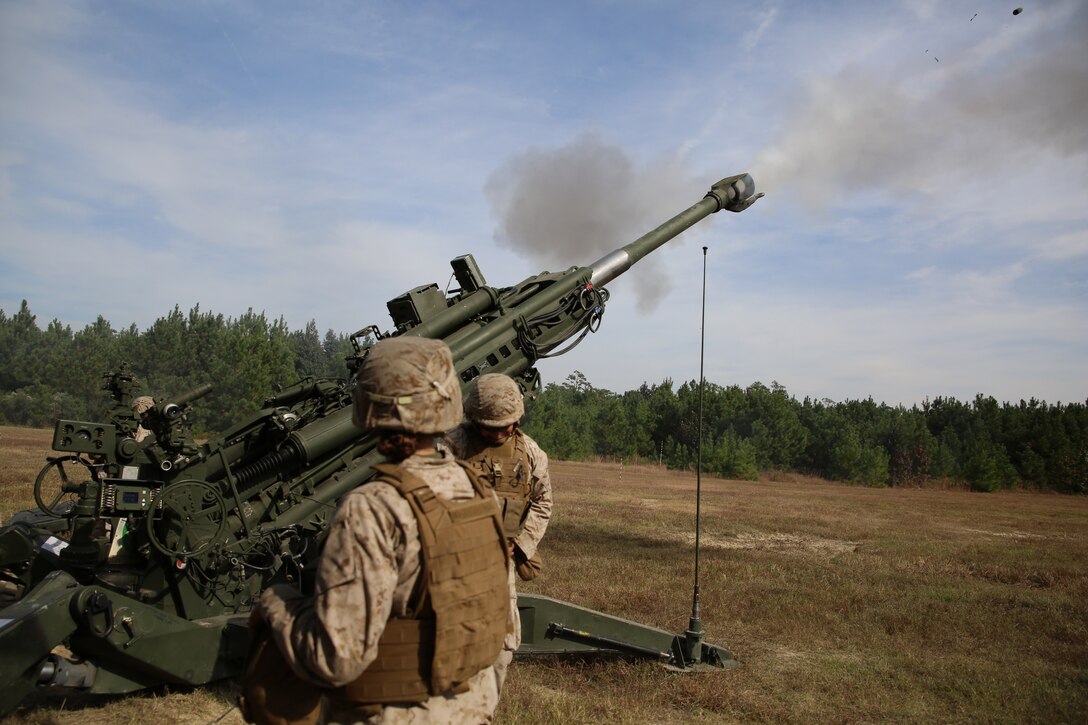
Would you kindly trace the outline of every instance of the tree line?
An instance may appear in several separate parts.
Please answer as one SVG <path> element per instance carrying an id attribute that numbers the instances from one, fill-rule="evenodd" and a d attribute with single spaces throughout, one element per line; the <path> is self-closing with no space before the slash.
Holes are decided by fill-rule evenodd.
<path id="1" fill-rule="evenodd" d="M 1010 405 L 980 394 L 968 403 L 940 396 L 909 408 L 876 403 L 873 399 L 843 401 L 795 399 L 779 383 L 723 386 L 708 381 L 703 389 L 702 470 L 728 477 L 754 479 L 765 470 L 795 471 L 868 485 L 923 485 L 931 481 L 963 482 L 980 492 L 1022 486 L 1072 493 L 1088 493 L 1088 403 L 1051 404 L 1033 399 Z M 198 434 L 220 431 L 256 410 L 275 389 L 307 376 L 339 378 L 346 374 L 345 358 L 352 353 L 349 337 L 329 330 L 321 336 L 314 320 L 295 332 L 283 321 L 250 310 L 236 318 L 192 308 L 185 314 L 177 307 L 142 331 L 134 325 L 116 330 L 102 317 L 77 332 L 56 320 L 41 328 L 24 300 L 18 312 L 10 316 L 0 309 L 0 423 L 49 427 L 59 418 L 95 420 L 109 407 L 101 375 L 127 361 L 155 396 L 176 396 L 210 382 L 215 390 L 194 405 L 193 422 Z M 677 469 L 693 469 L 699 454 L 698 382 L 675 384 L 670 380 L 621 393 L 593 386 L 580 372 L 561 383 L 550 383 L 529 405 L 524 427 L 552 457 L 569 460 L 600 458 L 659 462 Z"/>
<path id="2" fill-rule="evenodd" d="M 50 426 L 59 418 L 96 421 L 110 405 L 108 394 L 102 390 L 103 374 L 126 362 L 154 396 L 179 396 L 206 383 L 213 383 L 213 391 L 195 403 L 191 420 L 198 434 L 223 430 L 259 408 L 278 386 L 287 386 L 303 377 L 345 378 L 345 358 L 353 352 L 348 335 L 328 331 L 321 336 L 313 320 L 302 330 L 292 332 L 282 318 L 272 319 L 251 309 L 236 318 L 199 310 L 199 305 L 184 313 L 176 307 L 142 332 L 134 325 L 116 330 L 101 316 L 78 332 L 54 319 L 42 330 L 24 300 L 19 311 L 10 316 L 0 309 L 0 422 L 16 425 Z"/>
<path id="3" fill-rule="evenodd" d="M 934 481 L 962 482 L 981 492 L 1021 486 L 1071 493 L 1088 493 L 1088 404 L 1052 405 L 1033 399 L 1010 405 L 980 394 L 968 403 L 940 396 L 909 408 L 876 403 L 872 398 L 839 402 L 792 398 L 782 385 L 721 386 L 707 381 L 703 391 L 702 470 L 726 477 L 755 480 L 762 471 L 776 470 L 802 472 L 830 479 L 877 486 L 925 485 Z M 550 455 L 563 459 L 604 458 L 657 461 L 677 469 L 693 469 L 699 456 L 699 387 L 696 380 L 675 387 L 671 380 L 618 394 L 595 386 L 577 371 L 561 384 L 548 384 L 531 408 L 524 427 Z"/>

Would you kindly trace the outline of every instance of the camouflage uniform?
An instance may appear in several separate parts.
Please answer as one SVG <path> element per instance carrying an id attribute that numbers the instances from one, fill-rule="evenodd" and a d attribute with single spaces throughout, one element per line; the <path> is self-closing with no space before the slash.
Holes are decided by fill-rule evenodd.
<path id="1" fill-rule="evenodd" d="M 485 441 L 478 433 L 477 424 L 499 428 L 518 422 L 525 412 L 520 391 L 512 379 L 501 374 L 485 374 L 475 381 L 466 403 L 466 410 L 469 421 L 447 433 L 452 447 L 458 457 L 467 460 L 487 461 L 489 451 L 502 447 Z M 547 455 L 534 440 L 516 427 L 510 441 L 506 442 L 528 459 L 528 505 L 512 543 L 529 559 L 533 559 L 550 521 L 553 505 Z M 517 628 L 505 638 L 502 654 L 494 665 L 498 687 L 501 692 L 509 664 L 521 641 L 521 632 L 514 573 L 512 568 L 510 573 L 511 611 Z"/>
<path id="2" fill-rule="evenodd" d="M 134 412 L 139 416 L 154 407 L 154 399 L 149 396 L 139 396 L 133 402 L 132 407 Z M 134 432 L 134 437 L 137 442 L 141 442 L 148 437 L 151 433 L 148 429 L 144 428 L 142 424 L 138 424 Z"/>
<path id="3" fill-rule="evenodd" d="M 420 573 L 420 547 L 416 519 L 404 498 L 390 485 L 379 482 L 362 486 L 345 496 L 331 524 L 318 574 L 317 597 L 306 597 L 289 585 L 275 585 L 264 592 L 260 604 L 280 649 L 297 674 L 320 685 L 341 685 L 356 679 L 377 655 L 377 643 L 389 617 L 403 617 Z M 416 706 L 386 706 L 379 715 L 357 717 L 351 712 L 328 712 L 328 722 L 404 723 L 425 722 L 489 722 L 498 701 L 495 673 L 490 667 L 471 678 L 469 692 L 449 697 L 437 696 Z M 455 501 L 475 495 L 464 471 L 448 455 L 440 458 L 413 456 L 401 464 L 426 482 L 438 495 Z"/>
<path id="4" fill-rule="evenodd" d="M 528 512 L 522 523 L 521 532 L 513 539 L 516 546 L 529 558 L 534 556 L 550 522 L 553 506 L 552 489 L 549 472 L 548 456 L 532 438 L 519 429 L 515 433 L 529 460 L 529 503 Z M 452 447 L 458 458 L 464 459 L 470 457 L 473 451 L 488 445 L 481 440 L 471 424 L 463 424 L 448 433 Z"/>
<path id="5" fill-rule="evenodd" d="M 289 585 L 276 585 L 263 592 L 257 609 L 271 629 L 273 639 L 294 673 L 322 687 L 339 687 L 358 679 L 378 655 L 378 644 L 390 618 L 406 618 L 417 588 L 421 586 L 422 560 L 419 525 L 407 500 L 390 484 L 376 480 L 349 493 L 342 500 L 329 528 L 318 570 L 314 597 L 305 596 Z M 419 338 L 394 338 L 379 343 L 385 355 L 378 355 L 378 345 L 371 352 L 355 391 L 354 421 L 367 428 L 437 434 L 462 417 L 459 386 L 445 344 Z M 469 678 L 467 692 L 436 695 L 421 703 L 357 707 L 331 697 L 326 703 L 326 722 L 399 723 L 490 723 L 499 698 L 494 669 L 488 666 Z M 449 454 L 413 455 L 401 462 L 399 468 L 420 478 L 438 497 L 455 501 L 476 497 L 469 476 Z M 440 344 L 448 365 L 448 377 L 429 357 Z M 421 374 L 429 384 L 414 387 L 410 384 Z"/>

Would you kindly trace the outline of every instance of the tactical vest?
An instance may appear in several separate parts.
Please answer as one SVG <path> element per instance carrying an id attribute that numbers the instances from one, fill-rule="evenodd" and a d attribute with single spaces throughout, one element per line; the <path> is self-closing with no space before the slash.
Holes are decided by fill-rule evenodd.
<path id="1" fill-rule="evenodd" d="M 462 464 L 477 494 L 473 499 L 455 502 L 438 496 L 417 476 L 392 464 L 379 464 L 377 480 L 395 487 L 408 502 L 417 520 L 422 552 L 420 578 L 406 618 L 391 618 L 379 640 L 377 657 L 357 680 L 330 692 L 330 697 L 359 704 L 417 703 L 441 693 L 468 691 L 467 680 L 495 662 L 508 629 L 510 606 L 506 551 L 496 504 L 478 477 Z"/>
<path id="2" fill-rule="evenodd" d="M 521 532 L 529 508 L 531 488 L 531 467 L 522 432 L 518 430 L 499 446 L 490 446 L 480 438 L 473 428 L 466 428 L 470 438 L 469 450 L 463 451 L 465 461 L 491 485 L 501 502 L 503 527 L 507 538 L 516 538 Z"/>

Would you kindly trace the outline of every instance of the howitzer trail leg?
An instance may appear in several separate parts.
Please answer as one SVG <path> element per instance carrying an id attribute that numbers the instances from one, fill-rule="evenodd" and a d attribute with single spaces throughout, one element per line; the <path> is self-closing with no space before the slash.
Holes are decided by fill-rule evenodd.
<path id="1" fill-rule="evenodd" d="M 0 680 L 5 686 L 0 692 L 0 717 L 14 708 L 38 685 L 58 685 L 81 688 L 90 693 L 118 694 L 166 683 L 195 686 L 242 673 L 248 646 L 245 615 L 226 615 L 189 621 L 97 586 L 80 586 L 69 574 L 55 571 L 18 603 L 0 611 Z M 64 641 L 77 658 L 89 660 L 93 666 L 51 655 L 52 650 Z"/>
<path id="2" fill-rule="evenodd" d="M 685 657 L 683 636 L 543 596 L 519 593 L 518 604 L 522 625 L 522 643 L 517 656 L 541 655 L 609 653 L 657 661 L 671 669 L 687 672 L 740 666 L 729 650 L 702 642 L 699 661 L 692 662 Z"/>
<path id="3" fill-rule="evenodd" d="M 0 717 L 14 709 L 37 685 L 41 671 L 51 651 L 77 629 L 77 622 L 72 618 L 70 603 L 79 586 L 73 577 L 63 571 L 55 571 L 48 575 L 39 586 L 18 602 L 0 611 L 0 684 Z"/>

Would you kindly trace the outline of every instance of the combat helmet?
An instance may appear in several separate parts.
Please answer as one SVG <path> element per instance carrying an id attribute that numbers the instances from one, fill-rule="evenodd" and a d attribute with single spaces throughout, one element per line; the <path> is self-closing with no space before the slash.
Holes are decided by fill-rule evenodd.
<path id="1" fill-rule="evenodd" d="M 438 434 L 457 426 L 463 418 L 463 408 L 458 380 L 449 348 L 443 341 L 416 337 L 396 337 L 379 340 L 370 350 L 359 372 L 353 395 L 353 422 L 357 427 L 420 434 Z"/>
<path id="2" fill-rule="evenodd" d="M 501 428 L 517 422 L 522 418 L 525 412 L 521 390 L 515 381 L 505 374 L 490 373 L 478 377 L 473 383 L 465 404 L 465 413 L 469 420 L 480 425 L 496 428 Z"/>

